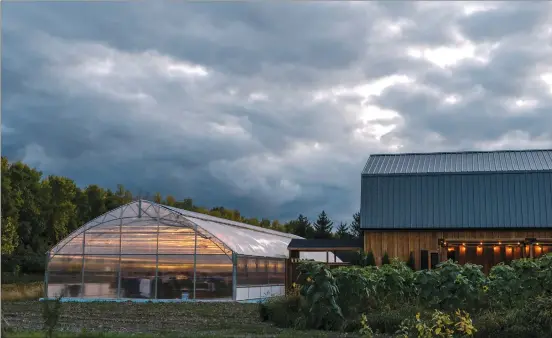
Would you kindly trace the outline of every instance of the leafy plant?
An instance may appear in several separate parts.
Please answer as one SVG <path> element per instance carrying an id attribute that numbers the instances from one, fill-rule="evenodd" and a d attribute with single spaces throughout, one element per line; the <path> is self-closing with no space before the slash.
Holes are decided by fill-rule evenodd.
<path id="1" fill-rule="evenodd" d="M 315 329 L 337 329 L 343 322 L 344 317 L 341 309 L 336 301 L 339 291 L 335 279 L 328 268 L 323 264 L 312 262 L 305 262 L 299 268 L 301 272 L 298 279 L 304 280 L 300 293 L 305 298 L 308 311 L 307 318 L 307 327 Z"/>
<path id="2" fill-rule="evenodd" d="M 361 327 L 359 331 L 359 332 L 363 337 L 368 338 L 372 338 L 374 334 L 373 330 L 371 328 L 368 323 L 368 320 L 366 314 L 363 313 L 361 316 Z"/>
<path id="3" fill-rule="evenodd" d="M 514 268 L 508 265 L 501 263 L 491 268 L 488 278 L 488 290 L 489 302 L 491 306 L 497 308 L 511 307 L 519 300 L 522 293 L 523 287 L 520 276 L 516 272 Z"/>
<path id="4" fill-rule="evenodd" d="M 469 310 L 478 308 L 485 303 L 486 292 L 488 288 L 487 283 L 487 279 L 481 270 L 481 266 L 468 263 L 462 266 L 449 260 L 438 265 L 436 269 L 416 272 L 416 278 L 415 283 L 418 290 L 421 302 L 427 306 L 445 310 L 460 309 L 464 309 Z"/>
<path id="5" fill-rule="evenodd" d="M 477 330 L 473 325 L 472 321 L 468 313 L 457 309 L 453 316 L 435 309 L 430 319 L 424 320 L 419 312 L 413 320 L 405 320 L 403 324 L 401 325 L 400 336 L 405 338 L 412 337 L 425 338 L 442 337 L 446 338 L 463 337 L 472 337 Z"/>
<path id="6" fill-rule="evenodd" d="M 340 291 L 337 301 L 343 311 L 345 316 L 351 315 L 362 312 L 366 306 L 372 305 L 376 295 L 376 284 L 370 279 L 371 275 L 365 272 L 369 269 L 356 267 L 342 267 L 331 271 L 335 278 L 337 287 Z"/>

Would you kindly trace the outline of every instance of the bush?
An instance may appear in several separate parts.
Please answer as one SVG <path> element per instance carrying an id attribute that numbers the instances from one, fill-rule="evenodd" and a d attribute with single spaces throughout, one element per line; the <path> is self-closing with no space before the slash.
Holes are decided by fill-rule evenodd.
<path id="1" fill-rule="evenodd" d="M 365 265 L 363 266 L 376 266 L 375 256 L 374 255 L 372 250 L 370 250 L 367 254 L 365 260 Z"/>
<path id="2" fill-rule="evenodd" d="M 483 274 L 480 266 L 472 264 L 460 265 L 451 261 L 440 263 L 435 270 L 412 271 L 405 262 L 394 259 L 389 263 L 381 266 L 354 267 L 341 267 L 330 271 L 322 263 L 306 262 L 301 265 L 298 286 L 292 294 L 272 299 L 261 307 L 260 312 L 263 320 L 269 320 L 283 327 L 352 331 L 359 332 L 362 328 L 367 335 L 370 331 L 391 334 L 397 331 L 405 318 L 414 318 L 416 313 L 421 313 L 421 321 L 427 321 L 434 309 L 443 321 L 458 310 L 471 312 L 480 337 L 498 336 L 505 337 L 552 337 L 552 254 L 536 259 L 524 259 L 513 261 L 511 265 L 500 264 L 492 268 L 488 277 Z M 417 323 L 432 326 L 429 322 Z"/>
<path id="3" fill-rule="evenodd" d="M 467 310 L 472 310 L 480 308 L 485 302 L 485 293 L 487 289 L 487 281 L 486 277 L 481 270 L 482 266 L 471 264 L 460 265 L 449 260 L 438 265 L 436 269 L 416 272 L 416 278 L 415 283 L 421 302 L 427 307 L 445 310 L 452 310 L 456 309 Z"/>
<path id="4" fill-rule="evenodd" d="M 264 303 L 260 303 L 259 310 L 262 321 L 269 321 L 275 324 L 276 326 L 284 328 L 296 328 L 301 321 L 300 318 L 304 315 L 303 310 L 303 306 L 301 298 L 299 295 L 287 295 L 285 296 L 273 297 L 269 299 Z"/>
<path id="5" fill-rule="evenodd" d="M 419 312 L 423 310 L 416 307 L 407 305 L 396 309 L 391 309 L 371 312 L 366 314 L 367 321 L 367 325 L 375 332 L 383 333 L 389 335 L 395 334 L 401 327 L 401 325 L 406 318 L 412 318 Z"/>
<path id="6" fill-rule="evenodd" d="M 516 307 L 498 310 L 490 310 L 483 313 L 475 319 L 475 324 L 479 331 L 476 337 L 498 337 L 511 338 L 518 337 L 539 338 L 552 337 L 552 296 L 538 296 L 538 297 L 527 299 L 521 308 Z"/>
<path id="7" fill-rule="evenodd" d="M 382 265 L 390 264 L 390 260 L 389 256 L 387 252 L 385 252 L 382 258 Z"/>

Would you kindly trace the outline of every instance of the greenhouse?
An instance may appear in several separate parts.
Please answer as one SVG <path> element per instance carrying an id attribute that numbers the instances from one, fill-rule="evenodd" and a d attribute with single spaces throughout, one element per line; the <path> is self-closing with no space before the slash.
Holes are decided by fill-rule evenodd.
<path id="1" fill-rule="evenodd" d="M 65 297 L 90 299 L 239 300 L 255 300 L 285 293 L 287 246 L 292 239 L 301 237 L 146 201 L 140 200 L 117 208 L 85 224 L 55 246 L 47 254 L 47 267 L 45 277 L 46 297 Z M 302 259 L 327 260 L 326 253 L 304 253 Z"/>

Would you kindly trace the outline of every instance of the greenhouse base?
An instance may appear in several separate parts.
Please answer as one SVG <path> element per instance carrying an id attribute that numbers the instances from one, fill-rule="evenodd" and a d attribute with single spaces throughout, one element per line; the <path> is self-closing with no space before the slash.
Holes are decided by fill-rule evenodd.
<path id="1" fill-rule="evenodd" d="M 65 298 L 61 298 L 60 301 L 63 302 L 92 303 L 105 302 L 126 303 L 124 302 L 141 303 L 216 303 L 225 302 L 248 303 L 261 303 L 267 300 L 269 298 L 264 298 L 243 300 L 221 299 L 195 299 L 197 300 L 189 299 L 151 299 L 129 298 L 82 298 L 69 297 Z M 55 300 L 55 298 L 40 298 L 39 301 L 41 302 L 45 300 Z"/>

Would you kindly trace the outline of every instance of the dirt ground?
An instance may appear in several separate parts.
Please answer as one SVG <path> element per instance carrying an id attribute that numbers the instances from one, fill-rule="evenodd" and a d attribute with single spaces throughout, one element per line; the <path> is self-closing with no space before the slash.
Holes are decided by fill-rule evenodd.
<path id="1" fill-rule="evenodd" d="M 296 338 L 305 337 L 336 337 L 352 335 L 341 335 L 335 332 L 305 331 L 298 331 L 287 329 L 281 329 L 260 320 L 256 304 L 221 303 L 181 303 L 175 304 L 167 303 L 163 304 L 109 303 L 62 303 L 59 331 L 64 332 L 81 332 L 85 330 L 89 332 L 147 333 L 160 334 L 181 333 L 186 337 L 214 336 L 219 337 L 292 337 Z M 42 304 L 37 301 L 22 301 L 20 302 L 2 302 L 2 311 L 6 320 L 15 331 L 37 331 L 42 329 Z"/>

